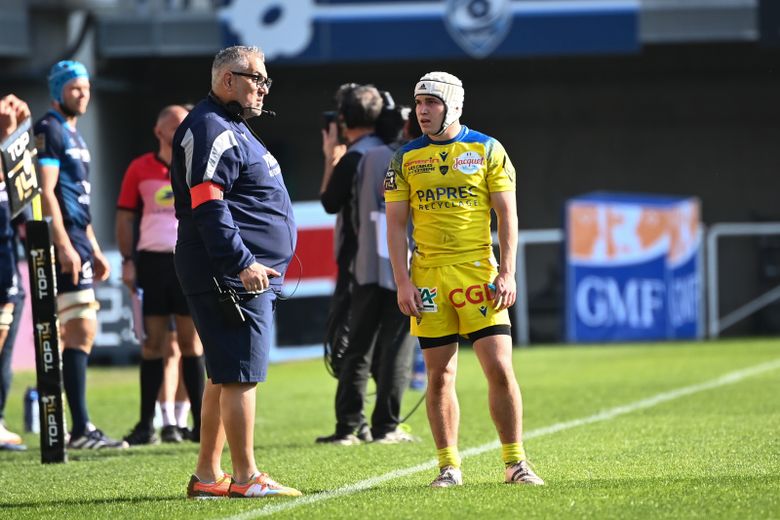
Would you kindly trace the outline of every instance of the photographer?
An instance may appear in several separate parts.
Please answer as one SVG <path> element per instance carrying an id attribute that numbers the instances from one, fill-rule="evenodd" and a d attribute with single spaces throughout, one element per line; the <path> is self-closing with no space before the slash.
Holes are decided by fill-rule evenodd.
<path id="1" fill-rule="evenodd" d="M 353 83 L 342 85 L 336 93 L 337 112 L 336 121 L 328 123 L 328 129 L 322 131 L 323 140 L 324 170 L 320 195 L 324 209 L 329 213 L 338 213 L 335 232 L 335 247 L 338 275 L 336 286 L 329 310 L 326 341 L 332 347 L 336 376 L 339 370 L 339 358 L 348 347 L 348 330 L 351 284 L 350 267 L 354 259 L 357 248 L 357 238 L 352 225 L 353 186 L 358 163 L 367 150 L 385 144 L 375 133 L 375 126 L 384 105 L 379 91 L 371 85 L 358 85 Z M 338 426 L 336 434 L 318 438 L 317 442 L 340 443 L 355 431 L 346 431 L 347 425 Z M 367 429 L 363 428 L 360 433 L 363 441 L 371 439 Z M 341 145 L 341 139 L 347 143 Z"/>
<path id="2" fill-rule="evenodd" d="M 379 91 L 373 86 L 350 83 L 340 86 L 335 95 L 337 111 L 325 113 L 326 128 L 322 130 L 324 162 L 324 170 L 321 188 L 321 202 L 327 213 L 338 213 L 334 237 L 334 247 L 338 269 L 338 277 L 327 320 L 326 345 L 332 349 L 330 360 L 335 376 L 338 372 L 344 351 L 347 347 L 348 322 L 351 282 L 349 271 L 357 246 L 356 236 L 352 226 L 352 192 L 357 165 L 365 150 L 384 144 L 375 133 L 375 124 L 381 112 L 383 103 Z"/>
<path id="3" fill-rule="evenodd" d="M 389 93 L 382 91 L 384 107 L 376 126 L 376 133 L 389 144 L 366 151 L 358 165 L 355 181 L 352 214 L 358 245 L 352 271 L 354 275 L 350 323 L 349 346 L 345 354 L 337 391 L 337 416 L 340 424 L 357 425 L 363 420 L 363 406 L 369 373 L 373 373 L 376 384 L 376 398 L 371 420 L 371 434 L 374 442 L 388 445 L 418 440 L 399 428 L 402 398 L 409 381 L 412 350 L 414 339 L 409 335 L 408 320 L 397 307 L 397 294 L 387 248 L 384 191 L 384 178 L 392 155 L 404 142 L 420 136 L 421 132 L 415 120 L 409 121 L 410 108 L 395 105 Z"/>

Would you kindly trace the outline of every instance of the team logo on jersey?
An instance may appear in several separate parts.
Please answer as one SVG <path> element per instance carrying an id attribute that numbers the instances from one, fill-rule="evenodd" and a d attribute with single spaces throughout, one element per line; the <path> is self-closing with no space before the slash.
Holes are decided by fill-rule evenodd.
<path id="1" fill-rule="evenodd" d="M 438 307 L 435 301 L 434 301 L 437 296 L 438 292 L 436 287 L 432 288 L 423 287 L 419 289 L 422 302 L 422 307 L 421 312 L 438 312 Z"/>
<path id="2" fill-rule="evenodd" d="M 484 164 L 485 158 L 476 152 L 472 151 L 467 151 L 458 156 L 454 161 L 453 168 L 465 174 L 470 175 L 479 171 Z"/>
<path id="3" fill-rule="evenodd" d="M 73 160 L 77 161 L 81 161 L 88 164 L 91 160 L 91 158 L 89 150 L 85 148 L 79 148 L 74 146 L 65 150 L 65 154 L 72 158 Z"/>
<path id="4" fill-rule="evenodd" d="M 91 261 L 87 260 L 82 264 L 81 273 L 81 282 L 87 282 L 92 280 L 94 275 L 93 268 Z"/>
<path id="5" fill-rule="evenodd" d="M 78 195 L 77 201 L 81 204 L 86 205 L 90 205 L 90 198 L 91 186 L 90 182 L 86 180 L 79 181 L 82 185 L 83 193 Z"/>
<path id="6" fill-rule="evenodd" d="M 396 173 L 392 168 L 387 170 L 384 181 L 384 191 L 393 191 L 397 190 Z"/>
<path id="7" fill-rule="evenodd" d="M 270 177 L 274 177 L 281 174 L 281 170 L 279 165 L 277 161 L 273 155 L 269 152 L 268 152 L 262 156 L 269 170 Z"/>
<path id="8" fill-rule="evenodd" d="M 162 187 L 156 191 L 154 196 L 156 204 L 161 207 L 171 207 L 174 202 L 174 196 L 171 185 L 167 185 Z"/>
<path id="9" fill-rule="evenodd" d="M 36 135 L 35 136 L 35 145 L 38 151 L 40 152 L 44 152 L 46 148 L 46 134 L 42 132 Z"/>
<path id="10" fill-rule="evenodd" d="M 445 24 L 452 38 L 466 53 L 475 58 L 484 58 L 494 51 L 498 45 L 502 43 L 509 31 L 512 23 L 511 0 L 447 0 L 445 8 Z"/>
<path id="11" fill-rule="evenodd" d="M 434 157 L 428 157 L 430 158 L 408 161 L 402 165 L 404 169 L 410 175 L 429 173 L 435 171 L 436 165 L 440 161 Z"/>
<path id="12" fill-rule="evenodd" d="M 442 175 L 446 175 L 449 169 L 449 166 L 445 165 L 439 167 L 439 170 Z"/>

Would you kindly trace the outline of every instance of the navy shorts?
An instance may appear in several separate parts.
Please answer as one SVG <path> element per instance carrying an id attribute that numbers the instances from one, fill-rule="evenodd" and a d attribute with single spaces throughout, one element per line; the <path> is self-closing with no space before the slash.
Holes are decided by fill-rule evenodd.
<path id="1" fill-rule="evenodd" d="M 73 284 L 71 273 L 65 273 L 61 271 L 61 266 L 57 258 L 56 266 L 57 292 L 62 293 L 77 292 L 93 288 L 93 270 L 94 260 L 92 247 L 84 231 L 80 231 L 69 230 L 68 234 L 71 244 L 79 255 L 82 263 L 77 285 Z"/>
<path id="2" fill-rule="evenodd" d="M 0 255 L 0 304 L 11 303 L 17 304 L 23 300 L 24 294 L 15 257 L 9 254 L 8 256 Z"/>
<path id="3" fill-rule="evenodd" d="M 184 316 L 191 315 L 185 299 L 175 270 L 173 253 L 166 253 L 139 251 L 136 264 L 137 285 L 143 290 L 143 316 L 166 316 L 172 314 Z"/>
<path id="4" fill-rule="evenodd" d="M 227 322 L 219 306 L 216 293 L 212 292 L 195 294 L 186 296 L 195 326 L 203 344 L 207 374 L 214 384 L 233 383 L 255 383 L 265 381 L 266 377 L 273 330 L 273 318 L 277 295 L 272 291 L 268 291 L 239 304 L 247 321 L 240 325 L 234 325 Z"/>

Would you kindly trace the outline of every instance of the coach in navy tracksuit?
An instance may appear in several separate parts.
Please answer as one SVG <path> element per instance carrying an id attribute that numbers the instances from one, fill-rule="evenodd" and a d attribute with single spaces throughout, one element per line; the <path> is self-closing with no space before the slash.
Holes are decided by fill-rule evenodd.
<path id="1" fill-rule="evenodd" d="M 237 46 L 224 49 L 217 54 L 212 65 L 212 93 L 196 106 L 179 127 L 174 137 L 171 169 L 176 215 L 179 221 L 175 258 L 176 270 L 192 313 L 193 320 L 203 343 L 209 379 L 203 397 L 200 453 L 195 473 L 189 481 L 188 497 L 237 496 L 299 495 L 300 491 L 280 485 L 258 471 L 253 452 L 255 412 L 255 385 L 266 378 L 275 299 L 295 247 L 296 233 L 290 201 L 277 161 L 244 122 L 243 116 L 259 116 L 270 87 L 262 52 L 256 47 Z M 221 470 L 221 453 L 226 439 L 230 447 L 233 469 L 232 479 Z M 219 303 L 219 292 L 233 292 L 239 306 Z M 239 307 L 244 321 L 238 318 Z"/>

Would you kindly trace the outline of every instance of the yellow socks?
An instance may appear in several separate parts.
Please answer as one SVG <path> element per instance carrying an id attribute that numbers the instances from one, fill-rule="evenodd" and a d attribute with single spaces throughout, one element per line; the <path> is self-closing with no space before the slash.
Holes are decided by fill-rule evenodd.
<path id="1" fill-rule="evenodd" d="M 461 465 L 461 458 L 459 454 L 457 446 L 451 446 L 436 450 L 439 463 L 439 468 L 442 468 L 446 466 L 451 466 L 458 469 Z"/>
<path id="2" fill-rule="evenodd" d="M 506 466 L 509 466 L 513 464 L 526 459 L 526 455 L 523 446 L 522 442 L 514 443 L 502 444 L 502 459 Z"/>
<path id="3" fill-rule="evenodd" d="M 517 443 L 502 444 L 502 458 L 504 463 L 508 466 L 520 461 L 527 460 L 522 441 Z M 446 466 L 451 466 L 459 469 L 461 465 L 461 459 L 457 446 L 451 446 L 437 450 L 437 455 L 440 469 Z"/>

